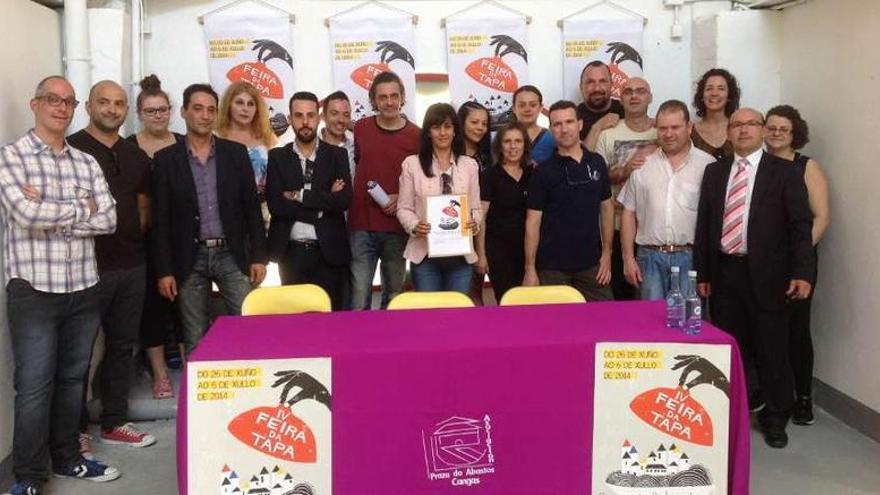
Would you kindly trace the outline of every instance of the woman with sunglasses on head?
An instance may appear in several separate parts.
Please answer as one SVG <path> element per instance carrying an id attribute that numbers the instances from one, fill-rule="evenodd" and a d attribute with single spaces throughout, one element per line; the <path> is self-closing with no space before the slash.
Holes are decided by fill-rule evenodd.
<path id="1" fill-rule="evenodd" d="M 406 232 L 410 235 L 403 256 L 411 263 L 410 268 L 413 283 L 417 291 L 455 291 L 467 294 L 471 283 L 472 271 L 471 265 L 477 261 L 477 255 L 473 253 L 467 255 L 429 258 L 427 237 L 431 230 L 440 227 L 426 222 L 425 204 L 427 196 L 444 195 L 467 195 L 467 202 L 473 217 L 469 219 L 468 226 L 471 232 L 477 232 L 482 214 L 479 208 L 479 167 L 473 159 L 464 155 L 464 134 L 454 108 L 445 102 L 430 105 L 425 115 L 421 132 L 421 140 L 419 154 L 409 156 L 403 161 L 398 201 L 397 217 Z M 461 211 L 463 205 L 450 205 L 461 219 L 467 213 Z"/>
<path id="2" fill-rule="evenodd" d="M 500 301 L 506 291 L 521 284 L 524 276 L 525 257 L 524 252 L 525 222 L 527 203 L 527 192 L 533 167 L 529 152 L 531 147 L 527 132 L 521 124 L 513 122 L 499 129 L 493 142 L 493 154 L 499 158 L 495 165 L 486 169 L 481 175 L 480 188 L 482 203 L 482 209 L 485 213 L 485 227 L 480 230 L 477 241 L 477 253 L 479 258 L 475 266 L 475 271 L 481 274 L 488 273 L 496 300 Z"/>
<path id="3" fill-rule="evenodd" d="M 156 284 L 156 276 L 149 249 L 147 251 L 147 287 L 141 324 L 141 339 L 150 368 L 153 380 L 152 391 L 155 399 L 165 399 L 175 397 L 165 360 L 165 346 L 170 331 L 181 327 L 172 303 L 159 295 Z M 140 82 L 141 91 L 136 100 L 137 115 L 143 126 L 141 131 L 126 138 L 136 144 L 152 159 L 156 152 L 179 141 L 183 140 L 185 136 L 169 131 L 169 125 L 171 110 L 171 104 L 167 93 L 162 90 L 159 78 L 154 75 L 149 75 Z M 149 230 L 145 235 L 149 245 Z M 182 337 L 178 335 L 178 342 L 182 342 Z"/>
<path id="4" fill-rule="evenodd" d="M 739 108 L 741 92 L 736 79 L 729 71 L 721 68 L 713 68 L 703 74 L 698 82 L 693 101 L 693 105 L 700 120 L 694 124 L 691 136 L 694 146 L 711 155 L 718 160 L 733 153 L 733 145 L 728 138 L 728 124 L 730 116 Z"/>
<path id="5" fill-rule="evenodd" d="M 481 173 L 491 165 L 490 136 L 490 115 L 488 109 L 476 101 L 467 101 L 458 108 L 458 116 L 463 128 L 465 149 L 464 154 L 474 159 L 477 163 Z M 483 283 L 486 275 L 474 269 L 469 296 L 477 306 L 483 306 Z"/>
<path id="6" fill-rule="evenodd" d="M 531 159 L 538 165 L 552 155 L 556 147 L 555 141 L 550 131 L 538 125 L 537 121 L 543 110 L 543 97 L 541 93 L 535 86 L 525 85 L 517 89 L 513 95 L 513 111 L 517 122 L 521 123 L 527 131 L 529 139 L 532 144 L 531 153 Z"/>
<path id="7" fill-rule="evenodd" d="M 792 162 L 804 179 L 807 188 L 809 205 L 813 214 L 812 241 L 815 249 L 829 225 L 828 183 L 817 161 L 798 152 L 809 142 L 809 131 L 807 123 L 796 109 L 788 105 L 781 105 L 773 108 L 767 114 L 764 130 L 766 147 L 769 153 Z M 814 354 L 810 330 L 811 294 L 810 298 L 792 302 L 793 308 L 789 324 L 789 352 L 795 384 L 796 400 L 792 415 L 792 423 L 804 425 L 812 424 L 815 420 L 812 409 L 811 387 L 812 383 Z"/>

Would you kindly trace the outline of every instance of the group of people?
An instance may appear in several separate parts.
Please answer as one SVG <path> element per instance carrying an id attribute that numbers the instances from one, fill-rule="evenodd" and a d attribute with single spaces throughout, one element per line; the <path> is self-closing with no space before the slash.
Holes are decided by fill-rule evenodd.
<path id="1" fill-rule="evenodd" d="M 227 312 L 237 315 L 247 294 L 264 281 L 268 261 L 277 261 L 282 284 L 315 283 L 328 292 L 334 310 L 371 308 L 375 268 L 381 260 L 381 308 L 404 289 L 408 264 L 414 290 L 469 292 L 479 303 L 487 274 L 497 301 L 515 285 L 571 285 L 589 301 L 617 299 L 662 299 L 670 286 L 670 267 L 679 266 L 685 284 L 689 268 L 698 271 L 698 293 L 708 299 L 714 324 L 735 336 L 746 360 L 751 406 L 757 411 L 768 445 L 785 447 L 787 420 L 811 424 L 812 347 L 809 328 L 809 302 L 816 276 L 816 247 L 828 224 L 827 185 L 816 161 L 796 152 L 808 142 L 807 125 L 794 108 L 779 105 L 766 114 L 739 106 L 740 92 L 734 77 L 724 69 L 712 69 L 699 80 L 693 104 L 701 121 L 693 123 L 687 104 L 677 100 L 663 102 L 651 118 L 652 91 L 645 78 L 629 78 L 614 100 L 609 67 L 593 61 L 581 72 L 582 103 L 560 100 L 548 106 L 549 130 L 538 125 L 545 106 L 539 89 L 522 85 L 512 96 L 513 119 L 493 131 L 490 111 L 478 103 L 430 105 L 420 128 L 400 111 L 407 98 L 402 81 L 391 71 L 377 75 L 368 92 L 375 115 L 352 123 L 349 97 L 337 91 L 320 100 L 313 92 L 299 91 L 289 101 L 290 142 L 279 144 L 260 93 L 247 83 L 234 83 L 220 97 L 209 84 L 192 84 L 184 90 L 180 112 L 186 126 L 185 135 L 169 131 L 172 101 L 154 75 L 143 80 L 135 107 L 143 130 L 124 139 L 118 134 L 130 107 L 123 87 L 109 80 L 93 85 L 85 105 L 90 123 L 70 137 L 65 136 L 78 103 L 71 84 L 58 75 L 41 80 L 30 103 L 36 123 L 24 136 L 0 149 L 0 204 L 3 215 L 9 321 L 15 360 L 14 494 L 37 495 L 51 470 L 57 476 L 109 482 L 121 473 L 93 457 L 86 429 L 85 392 L 95 332 L 104 329 L 106 350 L 96 376 L 102 398 L 101 441 L 141 447 L 156 440 L 126 420 L 135 345 L 140 337 L 151 370 L 155 398 L 174 397 L 163 353 L 169 329 L 177 325 L 187 355 L 210 325 L 212 284 L 216 284 Z M 467 195 L 471 210 L 469 230 L 475 236 L 473 253 L 448 257 L 429 257 L 426 197 L 443 194 Z M 370 192 L 378 186 L 388 195 L 381 203 Z"/>

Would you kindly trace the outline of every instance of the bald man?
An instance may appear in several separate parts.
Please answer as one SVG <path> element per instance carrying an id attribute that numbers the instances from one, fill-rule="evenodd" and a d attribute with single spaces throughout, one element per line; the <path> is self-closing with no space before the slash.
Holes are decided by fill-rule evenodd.
<path id="1" fill-rule="evenodd" d="M 729 119 L 728 136 L 734 147 L 734 155 L 706 166 L 702 181 L 698 209 L 693 262 L 698 274 L 698 290 L 701 296 L 710 298 L 714 324 L 736 337 L 745 361 L 752 411 L 760 411 L 759 420 L 765 441 L 772 448 L 784 448 L 789 440 L 785 430 L 794 402 L 793 380 L 788 355 L 788 322 L 791 301 L 809 297 L 815 275 L 811 237 L 812 217 L 803 180 L 791 163 L 762 151 L 764 115 L 754 109 L 744 108 L 735 112 Z"/>
<path id="2" fill-rule="evenodd" d="M 17 481 L 9 491 L 13 494 L 37 495 L 48 478 L 50 460 L 55 475 L 93 481 L 109 481 L 119 477 L 119 471 L 96 461 L 86 460 L 80 455 L 78 441 L 84 377 L 87 372 L 92 345 L 100 321 L 94 236 L 114 233 L 116 226 L 116 209 L 102 170 L 93 157 L 69 146 L 65 134 L 78 104 L 73 87 L 61 76 L 50 76 L 39 82 L 30 103 L 35 126 L 22 137 L 0 149 L 0 201 L 2 224 L 9 328 L 15 365 L 14 372 L 15 399 L 14 404 L 13 470 Z"/>
<path id="3" fill-rule="evenodd" d="M 98 292 L 101 320 L 100 324 L 105 336 L 105 352 L 95 377 L 102 404 L 100 438 L 105 443 L 143 447 L 155 443 L 155 437 L 139 430 L 127 420 L 128 395 L 133 374 L 133 355 L 138 336 L 146 286 L 144 232 L 148 224 L 150 172 L 149 159 L 138 146 L 120 137 L 119 130 L 128 112 L 127 94 L 120 85 L 112 81 L 101 81 L 92 86 L 86 106 L 89 119 L 88 127 L 68 137 L 69 144 L 94 157 L 100 166 L 116 203 L 117 228 L 113 234 L 96 237 L 95 248 L 99 276 Z M 88 419 L 84 393 L 81 420 L 80 451 L 85 458 L 92 457 L 90 437 L 87 433 Z"/>
<path id="4" fill-rule="evenodd" d="M 601 132 L 598 138 L 595 151 L 605 159 L 612 188 L 612 193 L 615 199 L 632 172 L 643 166 L 647 157 L 654 151 L 657 133 L 652 120 L 648 115 L 648 108 L 653 98 L 650 86 L 646 80 L 640 77 L 635 77 L 627 80 L 621 89 L 621 101 L 624 111 L 624 118 L 619 121 L 617 125 Z M 638 298 L 634 287 L 626 281 L 620 239 L 620 229 L 623 206 L 615 200 L 615 214 L 614 218 L 615 232 L 613 242 L 611 289 L 616 300 L 630 300 Z"/>

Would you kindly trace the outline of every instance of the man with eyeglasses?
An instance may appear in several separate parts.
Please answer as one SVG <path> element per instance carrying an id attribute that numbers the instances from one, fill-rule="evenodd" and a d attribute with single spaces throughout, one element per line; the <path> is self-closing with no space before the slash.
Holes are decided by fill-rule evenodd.
<path id="1" fill-rule="evenodd" d="M 624 118 L 615 126 L 600 132 L 595 151 L 603 157 L 608 167 L 609 178 L 612 186 L 612 195 L 616 198 L 632 172 L 644 165 L 647 156 L 654 151 L 657 135 L 653 120 L 648 115 L 648 107 L 652 101 L 651 87 L 645 79 L 638 77 L 627 79 L 621 90 L 621 100 L 624 110 Z M 634 287 L 627 282 L 624 276 L 622 250 L 620 239 L 620 219 L 623 212 L 622 205 L 615 201 L 614 236 L 613 242 L 611 287 L 616 300 L 631 300 L 637 297 Z"/>
<path id="2" fill-rule="evenodd" d="M 319 117 L 317 96 L 310 92 L 297 92 L 291 97 L 289 121 L 295 134 L 295 142 L 270 151 L 267 175 L 267 201 L 271 216 L 268 241 L 270 258 L 278 262 L 282 284 L 314 283 L 324 289 L 330 297 L 333 310 L 343 309 L 344 304 L 342 291 L 351 255 L 345 217 L 345 212 L 351 203 L 352 193 L 348 156 L 344 148 L 322 142 L 317 136 Z"/>
<path id="3" fill-rule="evenodd" d="M 694 266 L 698 273 L 698 293 L 710 299 L 714 323 L 735 337 L 743 354 L 750 393 L 750 408 L 761 413 L 758 418 L 766 444 L 774 448 L 784 448 L 788 441 L 785 428 L 794 404 L 793 378 L 789 363 L 788 328 L 791 301 L 809 297 L 815 276 L 811 236 L 812 218 L 804 179 L 791 163 L 763 151 L 764 119 L 762 113 L 749 108 L 741 108 L 730 116 L 727 134 L 734 147 L 734 155 L 708 165 L 704 173 L 699 201 L 694 248 Z"/>
<path id="4" fill-rule="evenodd" d="M 582 146 L 579 136 L 582 124 L 577 115 L 575 103 L 563 100 L 553 104 L 549 111 L 550 128 L 557 145 L 554 154 L 534 170 L 528 192 L 525 243 L 525 261 L 523 285 L 569 285 L 581 292 L 587 301 L 608 300 L 613 298 L 608 284 L 611 278 L 611 245 L 614 207 L 606 165 L 602 157 Z"/>
<path id="5" fill-rule="evenodd" d="M 252 289 L 260 285 L 265 277 L 267 260 L 265 232 L 253 171 L 246 149 L 243 145 L 214 136 L 212 132 L 217 115 L 218 96 L 209 84 L 192 84 L 184 90 L 181 114 L 187 126 L 186 139 L 160 151 L 154 157 L 151 240 L 160 294 L 171 301 L 177 299 L 184 333 L 185 352 L 189 355 L 210 324 L 209 301 L 212 283 L 216 283 L 229 314 L 240 314 L 243 300 Z"/>
<path id="6" fill-rule="evenodd" d="M 0 149 L 0 202 L 2 213 L 8 315 L 14 361 L 14 414 L 13 471 L 17 481 L 9 491 L 16 495 L 38 495 L 48 478 L 50 461 L 55 476 L 108 482 L 119 477 L 119 471 L 95 460 L 84 459 L 79 450 L 79 428 L 84 383 L 95 335 L 100 322 L 98 284 L 99 278 L 95 257 L 95 236 L 113 233 L 117 225 L 114 201 L 100 167 L 93 157 L 70 146 L 64 137 L 78 103 L 71 85 L 61 76 L 50 76 L 40 82 L 30 103 L 35 119 L 34 127 L 18 140 Z"/>
<path id="7" fill-rule="evenodd" d="M 148 223 L 150 176 L 149 158 L 136 145 L 122 138 L 118 133 L 127 116 L 128 102 L 125 90 L 114 81 L 100 81 L 92 87 L 86 105 L 89 121 L 87 127 L 67 138 L 71 145 L 92 156 L 98 161 L 116 203 L 117 228 L 114 234 L 100 236 L 95 239 L 95 249 L 100 280 L 98 286 L 102 328 L 105 338 L 105 352 L 96 376 L 102 405 L 100 437 L 103 443 L 145 447 L 155 443 L 155 437 L 139 430 L 128 420 L 128 396 L 133 369 L 134 348 L 138 338 L 146 285 L 144 233 Z M 84 393 L 81 426 L 80 451 L 86 457 L 91 456 L 91 437 L 87 434 L 88 418 Z"/>

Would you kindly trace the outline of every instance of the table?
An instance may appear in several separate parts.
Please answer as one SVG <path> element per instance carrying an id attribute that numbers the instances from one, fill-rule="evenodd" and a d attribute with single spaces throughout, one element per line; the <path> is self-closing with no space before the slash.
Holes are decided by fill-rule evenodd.
<path id="1" fill-rule="evenodd" d="M 398 311 L 349 312 L 279 316 L 223 317 L 217 320 L 190 357 L 190 367 L 202 361 L 217 361 L 330 356 L 332 365 L 332 483 L 335 494 L 432 494 L 436 493 L 537 494 L 589 494 L 591 485 L 594 402 L 595 351 L 597 342 L 643 342 L 721 344 L 730 346 L 728 494 L 749 494 L 749 416 L 740 353 L 732 337 L 706 323 L 700 335 L 690 336 L 665 327 L 663 302 L 615 302 L 582 304 Z M 482 428 L 474 422 L 491 414 L 494 461 L 490 473 L 469 486 L 456 486 L 447 481 L 432 479 L 426 432 L 439 432 L 445 427 Z M 179 492 L 187 495 L 187 385 L 185 380 L 180 390 L 177 443 Z"/>

